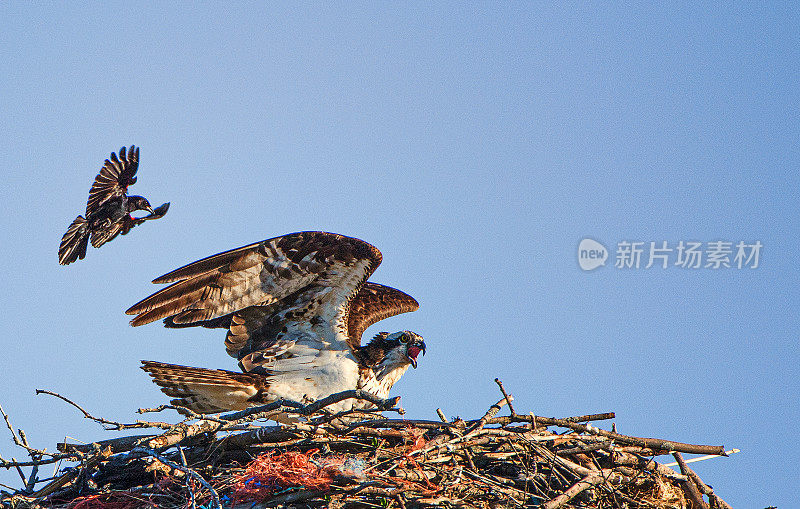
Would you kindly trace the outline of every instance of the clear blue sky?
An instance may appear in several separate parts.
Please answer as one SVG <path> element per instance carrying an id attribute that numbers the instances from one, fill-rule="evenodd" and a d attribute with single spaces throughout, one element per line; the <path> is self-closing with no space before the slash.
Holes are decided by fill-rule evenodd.
<path id="1" fill-rule="evenodd" d="M 363 238 L 383 250 L 384 262 L 372 279 L 405 290 L 421 302 L 420 311 L 393 318 L 367 331 L 412 329 L 425 336 L 429 354 L 394 389 L 411 417 L 432 418 L 438 406 L 451 416 L 477 417 L 499 397 L 495 376 L 515 395 L 517 410 L 555 417 L 614 410 L 620 432 L 742 449 L 740 454 L 696 464 L 696 471 L 735 507 L 791 506 L 798 495 L 794 427 L 800 418 L 798 329 L 798 118 L 800 91 L 798 10 L 795 4 L 605 5 L 462 4 L 443 6 L 374 4 L 206 4 L 107 2 L 72 4 L 12 1 L 0 3 L 0 149 L 2 224 L 0 231 L 3 368 L 0 402 L 34 445 L 51 449 L 67 434 L 85 442 L 114 437 L 54 398 L 33 395 L 36 387 L 62 392 L 105 418 L 130 422 L 136 409 L 167 401 L 138 367 L 140 359 L 234 369 L 219 331 L 129 327 L 124 309 L 156 289 L 150 279 L 206 255 L 296 230 L 320 229 Z M 59 238 L 75 216 L 83 211 L 91 181 L 109 152 L 129 143 L 141 146 L 139 181 L 131 190 L 172 206 L 166 218 L 138 228 L 67 268 L 56 264 Z M 618 241 L 762 242 L 758 269 L 619 269 L 612 266 Z M 577 246 L 585 236 L 598 240 L 611 251 L 610 264 L 588 273 L 578 267 Z M 21 457 L 8 438 L 0 438 L 0 455 Z M 2 472 L 0 482 L 17 484 L 14 472 Z"/>

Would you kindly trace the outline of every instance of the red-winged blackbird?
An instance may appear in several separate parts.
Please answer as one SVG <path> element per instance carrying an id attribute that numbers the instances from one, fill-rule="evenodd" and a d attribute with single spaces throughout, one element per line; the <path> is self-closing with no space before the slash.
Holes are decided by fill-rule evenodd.
<path id="1" fill-rule="evenodd" d="M 96 177 L 90 190 L 85 216 L 79 215 L 72 223 L 62 238 L 59 249 L 59 263 L 65 265 L 84 258 L 90 240 L 93 247 L 97 248 L 113 239 L 120 234 L 125 235 L 134 227 L 147 220 L 157 219 L 165 215 L 170 205 L 166 202 L 154 210 L 144 197 L 135 195 L 127 196 L 127 188 L 135 183 L 139 160 L 139 148 L 132 145 L 128 151 L 124 146 L 119 151 L 119 159 L 113 151 Z M 149 211 L 149 215 L 139 218 L 132 217 L 130 213 L 137 210 Z"/>

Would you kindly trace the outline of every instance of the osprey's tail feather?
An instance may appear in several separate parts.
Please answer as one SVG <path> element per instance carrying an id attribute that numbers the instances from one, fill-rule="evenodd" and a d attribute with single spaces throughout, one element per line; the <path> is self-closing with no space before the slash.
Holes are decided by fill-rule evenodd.
<path id="1" fill-rule="evenodd" d="M 141 368 L 149 374 L 165 394 L 174 398 L 171 403 L 177 406 L 184 407 L 196 413 L 206 414 L 237 410 L 268 403 L 267 392 L 268 384 L 263 376 L 254 374 L 191 367 L 143 360 Z"/>
<path id="2" fill-rule="evenodd" d="M 66 232 L 62 237 L 59 249 L 59 263 L 63 265 L 69 264 L 85 257 L 89 239 L 89 231 L 88 222 L 83 216 L 79 215 L 71 224 Z"/>

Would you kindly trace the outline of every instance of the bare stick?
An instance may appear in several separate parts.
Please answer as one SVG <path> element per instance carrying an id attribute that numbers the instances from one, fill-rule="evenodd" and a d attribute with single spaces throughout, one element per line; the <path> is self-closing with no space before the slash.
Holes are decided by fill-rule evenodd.
<path id="1" fill-rule="evenodd" d="M 185 423 L 181 423 L 165 433 L 154 438 L 144 437 L 137 442 L 137 445 L 151 449 L 158 449 L 174 445 L 189 437 L 209 432 L 215 432 L 222 426 L 218 422 L 207 420 L 202 420 L 190 425 Z"/>
<path id="2" fill-rule="evenodd" d="M 19 463 L 13 456 L 11 459 L 14 466 L 24 485 L 25 482 L 26 484 L 26 478 L 20 466 L 19 467 Z"/>
<path id="3" fill-rule="evenodd" d="M 57 443 L 57 449 L 63 453 L 89 453 L 98 448 L 102 450 L 107 448 L 111 448 L 112 453 L 118 453 L 127 451 L 146 440 L 152 439 L 160 435 L 134 435 L 132 436 L 121 437 L 113 439 L 103 440 L 88 444 Z"/>
<path id="4" fill-rule="evenodd" d="M 40 456 L 48 455 L 52 456 L 45 452 L 45 451 L 32 448 L 28 445 L 23 432 L 21 436 L 16 433 L 11 423 L 10 419 L 1 406 L 0 407 L 0 413 L 2 415 L 7 427 L 11 433 L 13 441 L 15 444 L 24 449 L 30 454 L 36 454 Z M 7 462 L 1 458 L 2 466 L 10 465 L 19 464 L 13 457 L 11 463 Z"/>
<path id="5" fill-rule="evenodd" d="M 108 420 L 104 418 L 95 417 L 79 405 L 68 398 L 57 393 L 48 390 L 36 389 L 36 395 L 44 394 L 53 396 L 62 400 L 76 408 L 83 414 L 85 418 L 92 420 L 104 426 L 108 430 L 119 430 L 152 427 L 158 427 L 158 423 L 149 423 L 138 421 L 140 422 L 129 424 L 124 424 L 119 422 Z"/>
<path id="6" fill-rule="evenodd" d="M 512 416 L 517 414 L 516 413 L 512 405 L 513 397 L 506 393 L 502 382 L 499 378 L 495 378 L 495 382 L 499 387 L 501 392 L 505 398 Z"/>
<path id="7" fill-rule="evenodd" d="M 687 466 L 686 469 L 687 475 L 697 486 L 702 493 L 708 496 L 713 505 L 715 503 L 717 507 L 721 507 L 723 509 L 732 509 L 731 506 L 714 493 L 713 489 L 709 486 L 705 484 L 693 470 Z"/>
<path id="8" fill-rule="evenodd" d="M 513 401 L 513 397 L 511 395 L 500 400 L 489 408 L 489 409 L 479 421 L 468 430 L 467 435 L 471 434 L 480 429 L 486 424 L 488 420 L 494 417 L 507 402 Z"/>
<path id="9" fill-rule="evenodd" d="M 285 411 L 307 416 L 318 412 L 324 408 L 331 405 L 347 399 L 356 399 L 368 401 L 376 405 L 381 410 L 390 410 L 399 401 L 399 397 L 387 399 L 380 398 L 364 390 L 357 389 L 336 393 L 306 405 L 293 401 L 283 399 L 267 404 L 250 408 L 237 412 L 222 415 L 218 418 L 225 421 L 240 421 L 245 418 L 276 411 Z"/>
<path id="10" fill-rule="evenodd" d="M 684 460 L 686 464 L 718 458 L 721 456 L 717 455 L 705 455 L 703 456 L 697 457 Z M 741 452 L 740 449 L 735 448 L 730 450 L 725 451 L 725 456 L 729 456 L 733 454 Z M 679 466 L 678 462 L 665 463 L 664 465 L 670 467 L 675 466 Z"/>
<path id="11" fill-rule="evenodd" d="M 66 459 L 69 460 L 75 460 L 76 454 L 55 454 L 48 458 L 38 458 L 34 460 L 26 461 L 18 461 L 14 459 L 10 461 L 0 458 L 0 468 L 4 468 L 8 469 L 14 467 L 32 467 L 38 465 L 53 464 Z"/>
<path id="12" fill-rule="evenodd" d="M 580 453 L 584 453 L 607 448 L 610 442 L 608 441 L 604 441 L 593 444 L 587 444 L 582 446 L 566 449 L 559 450 L 555 451 L 557 454 L 562 456 Z"/>
<path id="13" fill-rule="evenodd" d="M 608 413 L 591 414 L 557 419 L 537 416 L 533 415 L 526 415 L 516 414 L 512 416 L 495 417 L 487 422 L 487 424 L 497 424 L 506 425 L 515 422 L 532 422 L 536 424 L 552 425 L 566 427 L 556 423 L 556 421 L 564 423 L 568 422 L 573 423 L 577 423 L 612 419 L 616 417 L 614 412 L 606 412 Z"/>
<path id="14" fill-rule="evenodd" d="M 687 481 L 680 484 L 686 494 L 694 504 L 701 509 L 708 509 L 708 506 L 704 500 L 692 478 L 688 476 L 689 468 L 685 462 L 680 452 L 674 452 L 673 455 L 680 467 L 681 473 L 687 476 Z"/>
<path id="15" fill-rule="evenodd" d="M 565 505 L 579 494 L 589 488 L 602 484 L 605 480 L 602 476 L 596 473 L 588 475 L 573 485 L 563 493 L 556 497 L 544 503 L 541 507 L 544 509 L 559 509 Z"/>
<path id="16" fill-rule="evenodd" d="M 174 405 L 166 404 L 162 404 L 157 407 L 151 408 L 140 408 L 135 411 L 139 414 L 160 412 L 169 409 L 179 411 L 183 410 L 183 407 L 178 407 Z"/>
<path id="17" fill-rule="evenodd" d="M 31 454 L 31 460 L 36 463 L 32 467 L 28 480 L 25 486 L 24 490 L 29 493 L 34 491 L 35 486 L 38 481 L 38 473 L 40 464 L 40 457 L 32 453 Z M 22 432 L 22 430 L 19 431 Z"/>
<path id="18" fill-rule="evenodd" d="M 456 426 L 448 422 L 441 422 L 429 420 L 419 420 L 409 419 L 405 420 L 391 419 L 376 419 L 356 422 L 348 426 L 348 429 L 353 429 L 367 427 L 381 427 L 405 429 L 411 427 L 427 429 L 448 429 Z"/>
<path id="19" fill-rule="evenodd" d="M 628 453 L 615 450 L 612 454 L 612 460 L 616 465 L 633 466 L 640 468 L 638 469 L 653 471 L 658 473 L 664 476 L 681 482 L 687 480 L 687 476 L 678 473 L 671 469 L 660 464 L 655 461 Z"/>
<path id="20" fill-rule="evenodd" d="M 374 404 L 380 409 L 385 410 L 389 410 L 396 406 L 399 401 L 400 397 L 385 399 L 378 397 L 371 393 L 360 389 L 345 391 L 328 396 L 297 410 L 299 414 L 306 415 L 310 415 L 317 412 L 323 408 L 347 399 L 356 399 L 368 401 Z"/>
<path id="21" fill-rule="evenodd" d="M 537 424 L 553 425 L 572 429 L 579 432 L 592 434 L 609 438 L 619 442 L 657 450 L 661 450 L 670 452 L 675 451 L 696 454 L 705 454 L 721 456 L 726 456 L 727 454 L 723 446 L 697 445 L 652 438 L 634 437 L 608 431 L 586 424 L 582 424 L 563 419 L 550 418 L 538 416 L 515 415 L 508 418 L 498 418 L 501 420 L 509 418 L 517 422 L 531 422 L 535 420 Z M 494 420 L 489 423 L 501 423 Z"/>

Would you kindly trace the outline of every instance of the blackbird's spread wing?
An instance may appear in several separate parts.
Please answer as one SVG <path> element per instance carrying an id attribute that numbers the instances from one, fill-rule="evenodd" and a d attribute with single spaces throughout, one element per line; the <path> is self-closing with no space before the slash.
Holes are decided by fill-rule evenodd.
<path id="1" fill-rule="evenodd" d="M 118 221 L 113 223 L 105 224 L 100 227 L 91 230 L 91 235 L 90 240 L 91 244 L 94 248 L 98 248 L 104 244 L 112 240 L 124 230 L 124 225 L 123 221 Z"/>
<path id="2" fill-rule="evenodd" d="M 290 349 L 296 363 L 305 357 L 315 357 L 323 350 L 345 351 L 354 346 L 348 335 L 348 304 L 381 262 L 381 254 L 377 248 L 359 239 L 325 232 L 299 232 L 274 238 L 215 255 L 184 266 L 156 279 L 153 283 L 173 283 L 129 308 L 127 314 L 137 315 L 131 322 L 134 327 L 164 318 L 168 327 L 202 326 L 230 328 L 225 342 L 229 353 L 240 359 L 245 369 L 261 366 Z M 357 314 L 356 324 L 367 323 L 369 314 Z"/>
<path id="3" fill-rule="evenodd" d="M 159 219 L 165 215 L 171 203 L 167 202 L 154 209 L 153 213 L 139 218 L 135 218 L 128 216 L 123 217 L 121 220 L 113 223 L 103 224 L 91 230 L 91 243 L 93 247 L 98 248 L 104 244 L 112 240 L 119 234 L 126 235 L 132 228 L 141 224 L 148 220 Z"/>
<path id="4" fill-rule="evenodd" d="M 104 166 L 96 177 L 90 190 L 86 211 L 87 217 L 95 211 L 105 202 L 116 197 L 121 197 L 127 194 L 127 188 L 135 183 L 139 162 L 139 148 L 132 145 L 128 151 L 124 146 L 119 151 L 119 158 L 115 153 L 111 153 L 110 159 L 106 159 Z"/>

